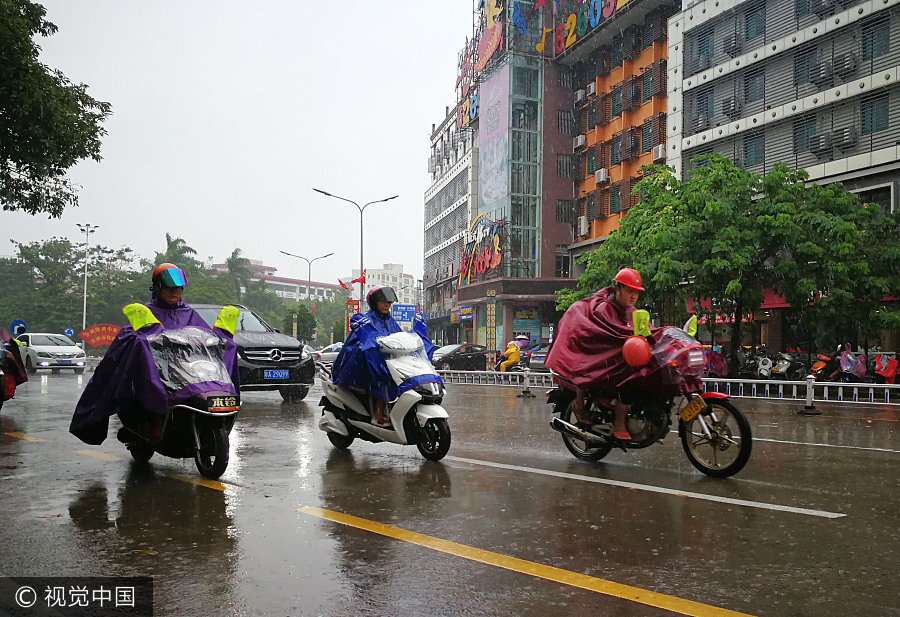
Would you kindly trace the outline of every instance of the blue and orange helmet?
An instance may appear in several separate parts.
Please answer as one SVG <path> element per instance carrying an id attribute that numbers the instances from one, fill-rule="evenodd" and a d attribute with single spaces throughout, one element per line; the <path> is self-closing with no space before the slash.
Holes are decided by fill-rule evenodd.
<path id="1" fill-rule="evenodd" d="M 172 288 L 175 287 L 186 287 L 186 277 L 183 271 L 172 263 L 162 263 L 155 268 L 152 274 L 152 285 L 151 290 L 155 293 L 160 289 L 164 287 Z"/>

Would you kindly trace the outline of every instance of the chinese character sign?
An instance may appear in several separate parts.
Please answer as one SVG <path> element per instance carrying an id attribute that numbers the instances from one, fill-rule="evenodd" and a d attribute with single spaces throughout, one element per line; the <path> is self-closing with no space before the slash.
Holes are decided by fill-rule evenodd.
<path id="1" fill-rule="evenodd" d="M 90 326 L 77 335 L 93 347 L 111 344 L 122 327 L 114 324 L 98 324 Z"/>

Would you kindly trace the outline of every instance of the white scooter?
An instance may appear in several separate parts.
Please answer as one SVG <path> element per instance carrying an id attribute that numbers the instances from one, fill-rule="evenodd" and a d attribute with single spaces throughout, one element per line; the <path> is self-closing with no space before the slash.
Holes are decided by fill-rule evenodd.
<path id="1" fill-rule="evenodd" d="M 405 445 L 415 444 L 424 458 L 434 461 L 442 459 L 449 450 L 451 439 L 447 413 L 441 405 L 444 387 L 425 351 L 422 339 L 412 332 L 399 332 L 376 339 L 389 371 L 402 394 L 387 405 L 386 414 L 393 426 L 381 427 L 371 423 L 373 400 L 366 392 L 349 389 L 332 382 L 330 369 L 319 363 L 319 372 L 324 394 L 319 404 L 324 408 L 317 426 L 327 434 L 331 444 L 340 449 L 347 449 L 357 437 L 374 443 L 389 442 Z"/>

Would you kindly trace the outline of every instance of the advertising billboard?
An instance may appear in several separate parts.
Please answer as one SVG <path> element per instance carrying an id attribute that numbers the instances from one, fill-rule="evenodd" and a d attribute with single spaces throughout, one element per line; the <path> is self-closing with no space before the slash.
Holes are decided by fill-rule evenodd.
<path id="1" fill-rule="evenodd" d="M 478 172 L 479 188 L 479 212 L 484 213 L 496 210 L 499 206 L 504 204 L 509 194 L 509 99 L 510 65 L 506 64 L 483 83 L 480 89 L 479 116 L 479 168 Z"/>

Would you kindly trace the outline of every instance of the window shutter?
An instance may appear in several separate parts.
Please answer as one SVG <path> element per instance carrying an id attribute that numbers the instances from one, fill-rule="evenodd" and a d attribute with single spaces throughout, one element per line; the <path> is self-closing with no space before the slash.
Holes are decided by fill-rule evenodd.
<path id="1" fill-rule="evenodd" d="M 596 218 L 595 205 L 595 192 L 591 192 L 586 195 L 585 202 L 585 209 L 586 215 L 585 215 L 588 220 L 593 220 Z"/>
<path id="2" fill-rule="evenodd" d="M 632 203 L 631 202 L 633 196 L 631 194 L 633 178 L 629 177 L 624 179 L 619 183 L 620 193 L 619 202 L 620 210 L 625 210 L 631 207 Z"/>
<path id="3" fill-rule="evenodd" d="M 610 95 L 605 93 L 597 97 L 595 101 L 597 124 L 599 126 L 604 126 L 608 124 L 611 119 L 610 115 L 611 107 Z"/>
<path id="4" fill-rule="evenodd" d="M 596 53 L 596 73 L 598 77 L 604 77 L 610 74 L 611 68 L 611 50 L 609 46 L 601 46 Z"/>
<path id="5" fill-rule="evenodd" d="M 665 142 L 666 128 L 666 116 L 662 113 L 653 115 L 650 120 L 652 124 L 651 130 L 652 132 L 652 143 L 654 146 L 662 144 Z"/>
<path id="6" fill-rule="evenodd" d="M 598 145 L 599 151 L 599 168 L 609 168 L 611 164 L 610 159 L 610 142 L 602 142 Z"/>
<path id="7" fill-rule="evenodd" d="M 607 217 L 610 211 L 610 194 L 609 190 L 597 191 L 598 195 L 598 203 L 595 207 L 599 218 L 604 219 Z"/>
<path id="8" fill-rule="evenodd" d="M 610 187 L 609 198 L 609 210 L 610 214 L 614 214 L 620 212 L 620 207 L 621 183 L 615 183 Z"/>

